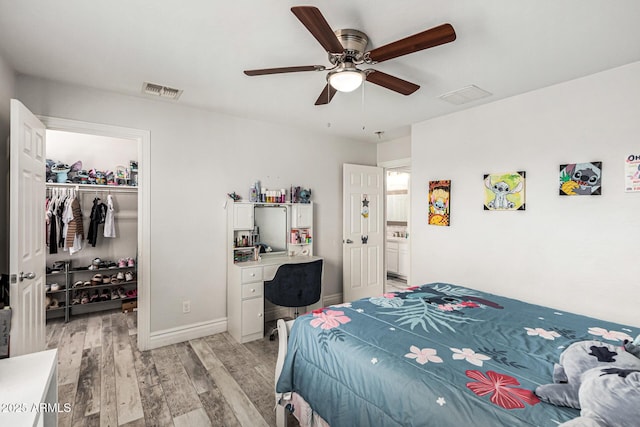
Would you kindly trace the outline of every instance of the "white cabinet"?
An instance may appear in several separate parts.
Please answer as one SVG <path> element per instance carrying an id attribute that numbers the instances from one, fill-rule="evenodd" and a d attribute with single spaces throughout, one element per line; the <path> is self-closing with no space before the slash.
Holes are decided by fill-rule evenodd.
<path id="1" fill-rule="evenodd" d="M 292 207 L 291 228 L 311 228 L 313 225 L 313 204 L 293 204 Z"/>
<path id="2" fill-rule="evenodd" d="M 410 264 L 409 257 L 409 246 L 408 242 L 403 242 L 398 244 L 398 275 L 405 277 L 409 276 L 409 268 Z"/>
<path id="3" fill-rule="evenodd" d="M 386 254 L 387 256 L 387 272 L 395 274 L 398 274 L 398 260 L 399 262 L 398 253 L 398 242 L 387 242 Z"/>
<path id="4" fill-rule="evenodd" d="M 403 277 L 408 277 L 410 267 L 409 252 L 409 243 L 406 241 L 387 241 L 386 255 L 387 257 L 387 272 Z"/>
<path id="5" fill-rule="evenodd" d="M 254 226 L 254 204 L 249 204 L 237 203 L 233 205 L 233 230 L 252 230 Z"/>

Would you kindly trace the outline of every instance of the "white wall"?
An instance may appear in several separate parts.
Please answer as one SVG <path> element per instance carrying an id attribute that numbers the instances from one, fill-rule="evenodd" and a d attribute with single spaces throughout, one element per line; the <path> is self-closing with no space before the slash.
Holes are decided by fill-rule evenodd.
<path id="1" fill-rule="evenodd" d="M 4 59 L 0 56 L 0 161 L 0 266 L 0 273 L 8 273 L 8 176 L 8 152 L 7 139 L 9 134 L 10 120 L 10 99 L 14 97 L 15 87 L 15 75 L 12 69 Z"/>
<path id="2" fill-rule="evenodd" d="M 633 64 L 417 124 L 412 127 L 412 194 L 425 195 L 429 180 L 452 179 L 451 227 L 426 226 L 427 202 L 425 197 L 413 197 L 412 205 L 412 283 L 417 284 L 436 281 L 456 283 L 566 310 L 633 325 L 640 326 L 637 297 L 640 293 L 640 263 L 638 259 L 640 193 L 624 193 L 623 161 L 630 154 L 640 154 L 640 63 Z M 526 212 L 483 212 L 483 173 L 526 170 Z M 558 196 L 559 164 L 584 161 L 603 161 L 603 194 L 599 196 Z"/>
<path id="3" fill-rule="evenodd" d="M 94 169 L 103 172 L 110 171 L 115 173 L 117 167 L 121 166 L 130 170 L 130 160 L 137 161 L 138 151 L 137 142 L 133 140 L 54 130 L 47 130 L 46 134 L 47 146 L 46 158 L 59 162 L 65 163 L 70 166 L 80 159 L 82 163 L 82 168 L 86 170 Z"/>
<path id="4" fill-rule="evenodd" d="M 235 191 L 246 198 L 251 184 L 258 178 L 264 187 L 287 188 L 292 184 L 310 187 L 315 204 L 314 253 L 325 257 L 325 294 L 331 295 L 342 291 L 342 195 L 342 164 L 347 162 L 374 165 L 376 160 L 376 145 L 340 139 L 287 127 L 278 126 L 181 106 L 175 103 L 123 95 L 20 76 L 17 81 L 17 97 L 36 114 L 148 130 L 151 134 L 151 164 L 139 167 L 150 167 L 151 224 L 151 332 L 226 318 L 226 218 L 223 206 L 227 193 Z M 191 314 L 182 314 L 182 299 L 191 300 Z"/>
<path id="5" fill-rule="evenodd" d="M 410 135 L 405 137 L 399 138 L 390 141 L 382 142 L 377 144 L 377 164 L 397 160 L 411 158 L 411 139 Z"/>

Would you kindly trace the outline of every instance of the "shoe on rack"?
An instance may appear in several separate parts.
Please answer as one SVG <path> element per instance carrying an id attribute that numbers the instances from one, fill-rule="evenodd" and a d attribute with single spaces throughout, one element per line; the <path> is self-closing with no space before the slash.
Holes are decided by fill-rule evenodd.
<path id="1" fill-rule="evenodd" d="M 50 290 L 53 291 L 59 291 L 60 289 L 60 285 L 57 283 L 52 283 L 50 287 Z"/>
<path id="2" fill-rule="evenodd" d="M 55 298 L 51 298 L 51 303 L 49 307 L 51 309 L 59 308 L 58 300 Z"/>
<path id="3" fill-rule="evenodd" d="M 117 290 L 117 291 L 119 298 L 126 298 L 126 294 L 124 289 L 123 287 L 119 287 Z"/>
<path id="4" fill-rule="evenodd" d="M 103 289 L 101 294 L 100 296 L 100 300 L 103 301 L 107 301 L 111 299 L 111 295 L 108 289 Z"/>
<path id="5" fill-rule="evenodd" d="M 112 289 L 110 294 L 111 300 L 114 300 L 119 298 L 119 297 L 115 289 Z"/>
<path id="6" fill-rule="evenodd" d="M 127 258 L 127 266 L 130 267 L 135 267 L 135 262 L 133 258 Z"/>
<path id="7" fill-rule="evenodd" d="M 84 286 L 84 282 L 80 280 L 74 283 L 72 287 L 75 288 L 82 287 Z"/>
<path id="8" fill-rule="evenodd" d="M 111 277 L 107 275 L 103 275 L 103 284 L 108 284 L 112 283 L 111 281 Z"/>
<path id="9" fill-rule="evenodd" d="M 118 266 L 119 268 L 123 268 L 127 267 L 127 259 L 122 258 L 118 260 Z"/>
<path id="10" fill-rule="evenodd" d="M 136 298 L 137 296 L 137 290 L 135 289 L 133 289 L 126 292 L 127 299 L 128 298 Z"/>
<path id="11" fill-rule="evenodd" d="M 88 292 L 83 292 L 82 295 L 80 302 L 81 304 L 85 304 L 89 303 L 89 296 Z"/>
<path id="12" fill-rule="evenodd" d="M 117 284 L 121 282 L 121 280 L 117 277 L 120 275 L 112 275 L 110 279 L 110 283 L 113 284 Z"/>
<path id="13" fill-rule="evenodd" d="M 124 273 L 121 271 L 120 273 L 119 271 L 116 277 L 119 281 L 124 281 L 125 277 Z"/>
<path id="14" fill-rule="evenodd" d="M 51 300 L 49 296 L 46 296 L 45 299 L 45 308 L 48 309 L 49 309 L 51 304 Z"/>
<path id="15" fill-rule="evenodd" d="M 46 284 L 45 287 L 45 292 L 50 292 L 51 290 L 51 284 Z"/>
<path id="16" fill-rule="evenodd" d="M 94 285 L 102 285 L 103 283 L 103 275 L 101 274 L 95 274 L 91 280 L 91 284 Z"/>
<path id="17" fill-rule="evenodd" d="M 125 278 L 127 282 L 133 281 L 134 279 L 133 273 L 129 271 L 128 270 L 125 274 Z"/>
<path id="18" fill-rule="evenodd" d="M 93 303 L 94 302 L 98 302 L 100 298 L 100 292 L 98 291 L 94 291 L 96 292 L 92 294 L 89 302 Z"/>

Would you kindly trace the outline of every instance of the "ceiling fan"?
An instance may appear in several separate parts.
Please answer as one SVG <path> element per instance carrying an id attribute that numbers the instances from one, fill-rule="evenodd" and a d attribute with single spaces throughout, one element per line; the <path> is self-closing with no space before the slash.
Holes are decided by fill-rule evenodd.
<path id="1" fill-rule="evenodd" d="M 358 88 L 365 80 L 404 95 L 409 95 L 418 90 L 420 86 L 399 78 L 374 69 L 361 70 L 356 66 L 363 64 L 374 64 L 436 46 L 451 42 L 456 39 L 456 34 L 452 26 L 446 23 L 366 52 L 368 37 L 365 33 L 352 29 L 344 29 L 333 31 L 318 8 L 311 6 L 296 6 L 291 8 L 292 12 L 318 41 L 328 54 L 329 62 L 333 65 L 328 68 L 322 65 L 298 66 L 248 70 L 243 71 L 249 76 L 309 71 L 329 71 L 327 75 L 327 84 L 314 105 L 328 104 L 337 91 L 349 92 Z"/>

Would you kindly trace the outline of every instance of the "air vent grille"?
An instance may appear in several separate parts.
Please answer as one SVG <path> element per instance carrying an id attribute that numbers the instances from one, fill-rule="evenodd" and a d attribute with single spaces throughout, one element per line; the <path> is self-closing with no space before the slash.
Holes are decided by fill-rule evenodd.
<path id="1" fill-rule="evenodd" d="M 474 85 L 470 85 L 460 89 L 450 92 L 443 94 L 439 98 L 455 105 L 460 105 L 486 97 L 491 96 L 491 93 L 480 88 Z"/>
<path id="2" fill-rule="evenodd" d="M 144 82 L 142 89 L 142 93 L 145 94 L 173 100 L 178 100 L 183 91 L 178 89 L 168 87 L 147 82 Z"/>

